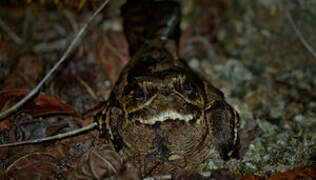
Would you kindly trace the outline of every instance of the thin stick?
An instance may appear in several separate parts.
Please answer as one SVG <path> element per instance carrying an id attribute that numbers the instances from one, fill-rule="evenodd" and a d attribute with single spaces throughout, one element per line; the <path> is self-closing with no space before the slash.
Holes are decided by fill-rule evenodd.
<path id="1" fill-rule="evenodd" d="M 164 175 L 156 176 L 152 176 L 143 178 L 143 180 L 155 180 L 157 179 L 162 180 L 167 180 L 172 179 L 172 175 L 170 174 L 166 174 Z M 205 171 L 197 173 L 199 174 L 206 178 L 210 178 L 211 174 L 211 172 L 209 171 Z"/>
<path id="2" fill-rule="evenodd" d="M 127 62 L 127 59 L 123 56 L 122 55 L 117 49 L 117 48 L 114 47 L 110 42 L 107 36 L 105 36 L 104 39 L 105 39 L 104 44 L 105 42 L 107 46 L 118 58 L 119 56 L 119 60 L 122 62 Z"/>
<path id="3" fill-rule="evenodd" d="M 87 83 L 82 79 L 79 77 L 77 77 L 78 82 L 85 88 L 86 88 L 87 91 L 94 100 L 97 100 L 97 97 L 95 93 L 92 88 L 87 84 L 89 83 Z"/>
<path id="4" fill-rule="evenodd" d="M 16 44 L 20 44 L 19 45 L 23 43 L 23 40 L 14 33 L 9 27 L 10 26 L 7 26 L 0 18 L 0 26 L 4 31 L 8 33 L 8 34 L 13 40 Z"/>
<path id="5" fill-rule="evenodd" d="M 45 82 L 60 65 L 62 63 L 63 63 L 66 58 L 69 54 L 80 38 L 85 31 L 88 25 L 103 9 L 109 1 L 110 0 L 106 0 L 89 19 L 87 22 L 81 29 L 68 48 L 64 54 L 61 58 L 46 75 L 30 93 L 14 105 L 9 108 L 0 114 L 0 120 L 6 116 L 14 111 L 15 111 L 20 107 L 27 101 L 32 97 L 39 91 L 41 87 Z"/>
<path id="6" fill-rule="evenodd" d="M 31 16 L 32 10 L 31 6 L 27 6 L 25 14 L 25 18 L 23 23 L 22 38 L 24 41 L 25 41 L 27 37 L 27 33 L 29 29 L 30 20 Z"/>
<path id="7" fill-rule="evenodd" d="M 14 146 L 16 146 L 28 144 L 33 144 L 40 143 L 46 141 L 55 140 L 59 140 L 68 137 L 73 136 L 78 134 L 92 129 L 96 127 L 97 125 L 97 123 L 92 123 L 87 126 L 71 131 L 64 133 L 53 136 L 51 136 L 43 138 L 30 140 L 17 142 L 5 144 L 0 144 L 0 148 Z"/>
<path id="8" fill-rule="evenodd" d="M 316 57 L 316 53 L 313 49 L 305 39 L 301 33 L 298 29 L 294 22 L 294 21 L 289 11 L 287 13 L 287 18 L 289 19 L 290 23 L 299 39 L 306 49 L 312 54 L 315 59 Z"/>

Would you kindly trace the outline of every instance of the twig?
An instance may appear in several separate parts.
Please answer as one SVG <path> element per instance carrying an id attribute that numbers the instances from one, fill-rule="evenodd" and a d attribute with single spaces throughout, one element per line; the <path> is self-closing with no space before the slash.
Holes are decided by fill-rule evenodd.
<path id="1" fill-rule="evenodd" d="M 97 100 L 97 97 L 95 93 L 92 89 L 88 84 L 89 83 L 87 83 L 82 79 L 79 77 L 77 77 L 78 82 L 85 88 L 86 88 L 87 91 L 94 100 Z"/>
<path id="2" fill-rule="evenodd" d="M 25 41 L 27 37 L 27 33 L 29 29 L 30 20 L 31 16 L 32 10 L 31 6 L 27 6 L 26 10 L 25 17 L 23 24 L 22 37 L 23 40 Z"/>
<path id="3" fill-rule="evenodd" d="M 80 28 L 79 28 L 74 16 L 69 10 L 63 10 L 63 13 L 64 15 L 68 20 L 74 32 L 77 33 L 79 32 Z M 84 50 L 83 50 L 82 46 L 79 46 L 79 50 L 78 52 L 80 53 L 78 53 L 81 57 L 82 55 Z"/>
<path id="4" fill-rule="evenodd" d="M 143 180 L 158 180 L 156 179 L 163 180 L 168 180 L 172 179 L 172 175 L 168 174 L 164 175 L 157 176 L 147 177 L 143 178 Z"/>
<path id="5" fill-rule="evenodd" d="M 118 49 L 113 46 L 110 42 L 107 36 L 104 36 L 104 44 L 105 42 L 107 46 L 114 54 L 115 55 L 120 58 L 118 59 L 122 62 L 127 62 L 127 59 L 122 55 L 121 54 L 118 50 Z"/>
<path id="6" fill-rule="evenodd" d="M 165 174 L 167 175 L 153 176 L 143 178 L 143 180 L 157 180 L 155 179 L 164 180 L 168 180 L 173 179 L 171 174 Z M 198 173 L 199 174 L 206 178 L 210 178 L 211 174 L 211 173 L 210 171 L 207 171 Z"/>
<path id="7" fill-rule="evenodd" d="M 286 13 L 288 20 L 289 18 L 290 23 L 299 39 L 306 49 L 312 54 L 315 59 L 316 57 L 316 53 L 313 49 L 308 43 L 303 36 L 295 24 L 293 19 L 289 11 L 288 10 L 287 15 Z"/>
<path id="8" fill-rule="evenodd" d="M 79 30 L 78 24 L 77 24 L 73 15 L 73 14 L 68 11 L 69 10 L 64 10 L 63 12 L 65 16 L 69 21 L 71 26 L 72 26 L 72 29 L 75 30 L 73 31 L 77 33 Z"/>
<path id="9" fill-rule="evenodd" d="M 111 168 L 111 170 L 115 173 L 113 174 L 117 174 L 117 170 L 113 165 L 111 162 L 111 161 L 108 160 L 102 156 L 98 153 L 97 153 L 94 151 L 92 151 L 93 154 L 102 160 L 103 160 L 103 161 L 107 166 L 107 167 Z M 98 177 L 94 171 L 92 172 L 95 174 L 94 177 Z M 92 167 L 94 166 L 90 166 Z M 93 169 L 95 168 L 91 168 Z"/>
<path id="10" fill-rule="evenodd" d="M 97 125 L 97 123 L 92 123 L 88 125 L 87 126 L 64 133 L 53 136 L 51 136 L 43 138 L 30 140 L 17 142 L 5 144 L 0 144 L 0 148 L 14 146 L 29 144 L 34 144 L 44 142 L 44 141 L 57 140 L 76 135 L 83 132 L 90 130 L 96 127 Z"/>
<path id="11" fill-rule="evenodd" d="M 13 163 L 9 165 L 5 171 L 6 171 L 7 174 L 17 163 L 20 163 L 18 162 L 26 159 L 30 156 L 35 155 L 46 155 L 52 157 L 54 156 L 51 155 L 46 153 L 38 152 L 33 152 L 35 153 L 30 153 L 23 156 L 14 161 Z"/>
<path id="12" fill-rule="evenodd" d="M 104 2 L 97 10 L 88 20 L 87 22 L 81 29 L 68 48 L 64 54 L 61 58 L 46 75 L 30 93 L 21 100 L 11 107 L 4 111 L 5 112 L 0 113 L 0 119 L 13 112 L 14 111 L 15 111 L 20 107 L 34 95 L 39 91 L 41 87 L 45 82 L 60 65 L 60 64 L 64 62 L 64 61 L 71 51 L 76 44 L 77 42 L 85 31 L 88 25 L 103 9 L 107 4 L 109 1 L 110 0 L 105 0 Z"/>
<path id="13" fill-rule="evenodd" d="M 8 35 L 12 38 L 15 43 L 20 45 L 21 44 L 23 43 L 23 40 L 14 33 L 0 18 L 0 26 L 4 31 L 8 33 Z"/>

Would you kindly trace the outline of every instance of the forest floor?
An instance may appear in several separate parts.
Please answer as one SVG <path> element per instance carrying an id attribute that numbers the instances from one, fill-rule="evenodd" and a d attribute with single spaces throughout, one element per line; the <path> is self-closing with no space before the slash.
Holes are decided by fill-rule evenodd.
<path id="1" fill-rule="evenodd" d="M 237 109 L 241 118 L 241 147 L 239 159 L 210 161 L 205 171 L 209 171 L 225 168 L 237 176 L 255 175 L 265 177 L 284 172 L 300 173 L 300 176 L 316 178 L 316 30 L 316 2 L 312 0 L 299 1 L 291 0 L 227 0 L 224 5 L 220 0 L 210 2 L 206 0 L 189 0 L 182 3 L 183 19 L 181 25 L 182 33 L 180 44 L 179 55 L 198 73 L 224 92 L 227 101 Z M 124 35 L 120 10 L 123 0 L 111 2 L 89 27 L 82 40 L 65 62 L 41 89 L 42 94 L 38 96 L 14 115 L 0 121 L 0 144 L 48 136 L 72 130 L 92 122 L 92 118 L 88 118 L 102 101 L 106 101 L 121 70 L 129 60 L 128 45 Z M 13 0 L 9 4 L 0 4 L 0 90 L 0 111 L 4 110 L 23 96 L 38 83 L 63 54 L 72 40 L 100 2 L 95 4 L 87 3 L 78 11 L 78 7 L 34 3 L 26 6 Z M 5 172 L 9 175 L 17 169 L 37 170 L 42 161 L 51 163 L 42 167 L 42 171 L 48 173 L 46 167 L 56 167 L 56 161 L 59 160 L 58 169 L 61 173 L 74 166 L 75 160 L 93 144 L 98 134 L 96 130 L 59 142 L 49 142 L 40 147 L 35 145 L 0 149 L 0 175 Z M 35 157 L 39 154 L 27 154 L 31 151 L 45 151 L 45 156 Z M 302 168 L 297 171 L 289 171 L 294 168 Z M 305 172 L 304 167 L 314 172 Z M 27 176 L 22 173 L 21 177 Z"/>

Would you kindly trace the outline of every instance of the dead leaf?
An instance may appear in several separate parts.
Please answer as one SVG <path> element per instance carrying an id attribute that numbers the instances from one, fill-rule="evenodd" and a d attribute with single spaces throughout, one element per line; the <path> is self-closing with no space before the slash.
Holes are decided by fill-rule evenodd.
<path id="1" fill-rule="evenodd" d="M 129 163 L 124 163 L 124 164 L 117 176 L 116 175 L 117 180 L 140 180 L 142 179 L 139 171 L 133 164 Z"/>
<path id="2" fill-rule="evenodd" d="M 56 166 L 57 162 L 57 159 L 47 154 L 41 153 L 31 153 L 21 157 L 13 162 L 6 170 L 6 173 L 7 177 L 17 179 L 49 179 L 55 179 L 54 174 L 58 174 L 58 170 Z"/>
<path id="3" fill-rule="evenodd" d="M 37 95 L 31 100 L 24 105 L 18 112 L 29 113 L 34 117 L 37 117 L 45 115 L 58 114 L 69 114 L 75 116 L 80 117 L 80 114 L 79 114 L 73 110 L 70 106 L 64 103 L 59 99 L 56 97 L 50 96 L 43 93 L 40 93 Z M 3 111 L 13 105 L 28 94 L 30 92 L 27 90 L 5 90 L 0 92 L 0 111 Z M 3 128 L 3 127 L 0 122 L 0 127 Z"/>
<path id="4" fill-rule="evenodd" d="M 200 57 L 210 57 L 215 56 L 215 50 L 211 44 L 211 40 L 216 32 L 221 21 L 221 17 L 223 13 L 226 9 L 226 3 L 221 0 L 210 1 L 206 0 L 197 0 L 199 1 L 194 1 L 195 5 L 195 11 L 192 13 L 199 14 L 190 22 L 190 26 L 183 31 L 183 34 L 180 39 L 180 46 L 179 53 L 180 51 L 180 56 L 186 59 L 189 57 L 197 56 Z"/>
<path id="5" fill-rule="evenodd" d="M 227 169 L 216 169 L 218 170 L 213 170 L 211 173 L 211 177 L 209 177 L 215 180 L 224 180 L 237 179 L 237 176 L 232 172 Z"/>
<path id="6" fill-rule="evenodd" d="M 248 176 L 243 176 L 238 179 L 242 180 L 262 180 L 264 179 L 256 175 L 246 175 Z"/>
<path id="7" fill-rule="evenodd" d="M 3 89 L 18 89 L 16 88 L 23 89 L 32 89 L 36 84 L 43 70 L 44 66 L 44 62 L 42 58 L 33 54 L 29 53 L 31 54 L 26 54 L 19 58 L 19 62 L 18 63 L 15 67 L 13 72 L 6 79 L 3 84 Z"/>
<path id="8" fill-rule="evenodd" d="M 42 176 L 39 177 L 56 177 L 50 179 L 59 179 L 63 177 L 67 177 L 69 174 L 71 169 L 72 169 L 77 165 L 75 165 L 79 158 L 82 154 L 90 149 L 95 139 L 89 134 L 86 133 L 81 135 L 76 136 L 62 140 L 46 142 L 38 144 L 27 145 L 12 147 L 4 148 L 0 148 L 0 159 L 4 159 L 1 163 L 4 167 L 8 168 L 14 166 L 19 162 L 18 166 L 14 169 L 20 169 L 18 170 L 12 170 L 12 172 L 16 172 L 15 174 L 11 173 L 9 177 L 22 177 L 27 176 L 32 177 L 34 176 L 29 176 L 31 172 L 36 172 Z M 55 161 L 46 161 L 46 160 L 38 162 L 36 158 L 34 159 L 33 152 L 38 152 L 39 154 L 51 157 Z M 66 130 L 69 131 L 79 128 L 78 126 L 72 127 L 71 126 L 60 129 L 56 132 L 57 134 Z M 70 123 L 65 117 L 58 119 Z M 8 134 L 16 134 L 12 133 L 16 129 L 10 129 Z M 26 158 L 24 157 L 28 157 L 26 162 L 21 160 Z M 53 116 L 51 116 L 49 121 L 53 121 Z M 53 168 L 59 167 L 58 171 Z M 47 119 L 43 119 L 44 122 Z M 45 162 L 49 162 L 48 164 Z"/>
<path id="9" fill-rule="evenodd" d="M 196 180 L 194 179 L 199 180 L 197 179 L 201 180 L 205 180 L 208 178 L 204 177 L 198 173 L 188 170 L 181 170 L 181 171 L 177 173 L 174 179 L 177 180 L 193 180 L 191 179 Z"/>
<path id="10" fill-rule="evenodd" d="M 129 60 L 128 45 L 125 36 L 122 32 L 115 32 L 109 31 L 107 34 L 102 37 L 98 43 L 98 56 L 96 64 L 98 64 L 102 69 L 104 74 L 108 77 L 111 84 L 115 83 L 121 71 L 126 64 Z"/>
<path id="11" fill-rule="evenodd" d="M 2 34 L 0 34 L 0 80 L 1 84 L 3 83 L 11 72 L 13 70 L 14 66 L 17 62 L 19 54 L 17 50 L 19 47 L 11 41 L 10 37 L 6 35 Z"/>
<path id="12" fill-rule="evenodd" d="M 273 175 L 266 179 L 269 180 L 277 180 L 281 179 L 288 180 L 305 179 L 316 179 L 316 165 L 313 165 L 309 166 L 301 168 L 295 168 L 292 170 L 286 172 Z"/>
<path id="13" fill-rule="evenodd" d="M 60 101 L 58 98 L 50 96 L 41 93 L 32 99 L 17 112 L 0 122 L 0 139 L 1 143 L 7 143 L 41 138 L 67 132 L 82 127 L 82 123 L 86 121 L 69 106 Z M 44 152 L 52 155 L 57 159 L 68 158 L 68 163 L 72 162 L 69 157 L 78 157 L 89 149 L 94 139 L 89 135 L 81 135 L 60 141 L 51 141 L 38 144 L 21 146 L 6 148 L 0 148 L 0 159 L 4 159 L 3 164 L 4 167 L 8 167 L 14 161 L 22 156 L 26 156 L 31 152 Z M 25 95 L 29 91 L 21 90 L 8 90 L 0 93 L 0 109 L 4 109 L 9 106 L 10 106 Z M 86 118 L 89 123 L 91 118 Z"/>
<path id="14" fill-rule="evenodd" d="M 75 179 L 99 179 L 114 176 L 120 171 L 122 164 L 121 158 L 118 153 L 116 153 L 112 146 L 104 144 L 102 144 L 92 148 L 87 152 L 82 155 L 76 169 L 72 172 L 71 177 Z"/>

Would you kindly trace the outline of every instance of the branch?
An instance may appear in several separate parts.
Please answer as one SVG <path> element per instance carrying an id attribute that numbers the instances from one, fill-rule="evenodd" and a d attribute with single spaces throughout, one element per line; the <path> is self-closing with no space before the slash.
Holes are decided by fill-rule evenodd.
<path id="1" fill-rule="evenodd" d="M 15 111 L 22 106 L 22 105 L 36 94 L 38 93 L 41 87 L 47 80 L 52 74 L 65 60 L 82 35 L 85 31 L 88 25 L 103 9 L 107 4 L 109 1 L 110 0 L 105 0 L 104 2 L 97 10 L 89 19 L 85 25 L 84 23 L 84 25 L 78 33 L 77 35 L 71 43 L 70 45 L 64 54 L 60 59 L 46 75 L 38 84 L 29 94 L 19 101 L 14 105 L 9 108 L 3 112 L 0 113 L 0 120 L 9 114 Z"/>
<path id="2" fill-rule="evenodd" d="M 96 127 L 97 125 L 96 121 L 95 123 L 92 123 L 87 126 L 64 133 L 55 135 L 56 136 L 51 136 L 43 138 L 35 139 L 24 141 L 17 142 L 5 144 L 0 144 L 0 148 L 14 146 L 16 146 L 28 144 L 34 144 L 44 142 L 44 141 L 57 140 L 76 135 L 83 132 L 90 130 Z"/>
<path id="3" fill-rule="evenodd" d="M 290 23 L 299 39 L 306 49 L 312 54 L 315 59 L 316 57 L 316 53 L 311 46 L 310 46 L 301 33 L 298 29 L 294 22 L 294 21 L 289 11 L 288 10 L 287 15 L 286 13 L 288 20 L 289 18 Z"/>
<path id="4" fill-rule="evenodd" d="M 4 31 L 8 33 L 8 34 L 15 43 L 19 45 L 23 43 L 23 40 L 14 33 L 9 27 L 10 26 L 7 26 L 0 18 L 0 26 Z"/>

